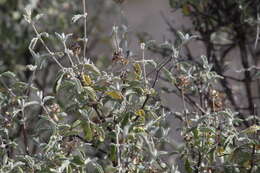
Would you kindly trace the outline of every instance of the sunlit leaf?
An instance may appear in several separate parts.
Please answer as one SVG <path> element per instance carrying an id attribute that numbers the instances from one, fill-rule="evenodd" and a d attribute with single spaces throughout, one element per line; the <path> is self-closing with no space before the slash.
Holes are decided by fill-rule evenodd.
<path id="1" fill-rule="evenodd" d="M 121 92 L 119 91 L 109 91 L 105 93 L 105 94 L 109 96 L 113 99 L 119 100 L 123 100 L 124 97 L 123 96 Z"/>
<path id="2" fill-rule="evenodd" d="M 93 101 L 97 100 L 97 97 L 96 92 L 93 88 L 89 86 L 86 86 L 82 88 L 84 89 L 84 90 L 92 100 L 95 100 Z"/>
<path id="3" fill-rule="evenodd" d="M 84 87 L 85 86 L 89 86 L 93 84 L 92 80 L 89 75 L 87 75 L 83 74 L 82 77 Z"/>
<path id="4" fill-rule="evenodd" d="M 99 69 L 93 64 L 84 64 L 84 67 L 85 69 L 90 71 L 97 75 L 101 75 L 101 73 Z"/>
<path id="5" fill-rule="evenodd" d="M 190 10 L 189 5 L 185 5 L 182 7 L 182 11 L 184 15 L 190 15 Z"/>
<path id="6" fill-rule="evenodd" d="M 260 126 L 258 125 L 253 125 L 251 126 L 241 132 L 245 133 L 255 133 L 260 130 Z"/>
<path id="7" fill-rule="evenodd" d="M 145 116 L 145 111 L 142 109 L 140 109 L 136 111 L 135 114 L 139 116 Z"/>
<path id="8" fill-rule="evenodd" d="M 135 63 L 133 66 L 136 80 L 140 80 L 142 75 L 142 71 L 141 66 L 139 63 Z"/>

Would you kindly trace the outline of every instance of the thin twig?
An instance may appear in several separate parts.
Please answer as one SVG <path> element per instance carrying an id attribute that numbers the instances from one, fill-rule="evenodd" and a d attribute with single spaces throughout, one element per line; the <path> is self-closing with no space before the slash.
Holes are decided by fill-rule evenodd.
<path id="1" fill-rule="evenodd" d="M 160 68 L 156 70 L 156 75 L 152 85 L 151 88 L 154 88 L 158 79 L 160 71 L 164 68 L 163 67 L 167 65 L 172 59 L 172 57 L 168 58 L 168 60 L 163 64 L 162 64 Z M 147 95 L 145 100 L 141 108 L 142 110 L 144 108 L 146 104 L 150 97 L 150 95 Z"/>
<path id="2" fill-rule="evenodd" d="M 257 44 L 259 39 L 260 29 L 259 23 L 260 21 L 260 15 L 258 12 L 257 15 L 257 27 L 256 38 L 254 46 L 255 50 L 257 48 Z"/>
<path id="3" fill-rule="evenodd" d="M 84 38 L 83 43 L 84 41 L 83 55 L 83 59 L 84 57 L 83 61 L 84 63 L 84 60 L 86 57 L 87 41 L 87 19 L 86 4 L 86 0 L 82 0 L 83 6 L 84 20 Z"/>
<path id="4" fill-rule="evenodd" d="M 41 37 L 41 36 L 37 30 L 33 22 L 32 21 L 32 25 L 34 32 L 35 32 L 37 37 L 43 45 L 47 51 L 51 56 L 52 58 L 58 65 L 61 69 L 65 69 L 64 68 L 56 58 L 54 55 L 54 53 L 50 50 Z"/>
<path id="5" fill-rule="evenodd" d="M 118 124 L 116 126 L 116 141 L 117 155 L 117 161 L 118 173 L 121 173 L 122 171 L 121 158 L 120 145 L 119 138 L 120 132 L 120 128 Z"/>

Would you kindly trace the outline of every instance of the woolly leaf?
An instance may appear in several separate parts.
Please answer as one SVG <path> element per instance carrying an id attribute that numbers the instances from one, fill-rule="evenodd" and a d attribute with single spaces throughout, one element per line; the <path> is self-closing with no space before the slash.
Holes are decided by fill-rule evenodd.
<path id="1" fill-rule="evenodd" d="M 101 73 L 97 67 L 93 64 L 84 64 L 84 68 L 87 70 L 91 70 L 90 71 L 97 75 L 101 75 Z"/>
<path id="2" fill-rule="evenodd" d="M 65 77 L 63 76 L 67 73 L 61 73 L 61 74 L 57 79 L 54 85 L 54 92 L 57 93 L 61 86 L 63 78 Z"/>
<path id="3" fill-rule="evenodd" d="M 145 111 L 142 109 L 140 109 L 136 111 L 135 114 L 139 116 L 145 116 Z"/>
<path id="4" fill-rule="evenodd" d="M 109 96 L 113 99 L 118 100 L 123 100 L 124 97 L 123 96 L 121 92 L 117 91 L 109 91 L 105 93 L 105 94 Z"/>
<path id="5" fill-rule="evenodd" d="M 85 140 L 90 141 L 92 141 L 93 137 L 93 132 L 92 131 L 91 124 L 88 122 L 82 122 L 81 124 L 84 134 L 84 136 Z"/>
<path id="6" fill-rule="evenodd" d="M 86 86 L 84 87 L 83 88 L 85 92 L 86 92 L 89 97 L 95 101 L 97 100 L 97 97 L 96 92 L 92 87 Z"/>
<path id="7" fill-rule="evenodd" d="M 92 80 L 89 75 L 82 75 L 83 85 L 85 86 L 89 86 L 93 84 Z"/>
<path id="8" fill-rule="evenodd" d="M 139 63 L 135 63 L 133 66 L 135 75 L 135 79 L 138 80 L 140 80 L 142 75 L 142 71 L 141 66 Z"/>

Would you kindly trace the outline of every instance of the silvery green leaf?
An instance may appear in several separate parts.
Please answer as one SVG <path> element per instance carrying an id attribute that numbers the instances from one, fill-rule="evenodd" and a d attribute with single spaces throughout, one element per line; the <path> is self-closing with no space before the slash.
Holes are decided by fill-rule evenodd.
<path id="1" fill-rule="evenodd" d="M 226 27 L 223 27 L 221 28 L 215 32 L 213 32 L 210 36 L 210 41 L 214 44 L 224 45 L 228 44 L 232 44 L 233 42 L 234 33 L 230 29 Z"/>
<path id="2" fill-rule="evenodd" d="M 13 119 L 19 112 L 23 111 L 20 109 L 16 109 L 18 110 L 13 111 Z"/>
<path id="3" fill-rule="evenodd" d="M 102 167 L 102 166 L 95 162 L 92 162 L 92 165 L 95 167 L 97 172 L 100 173 L 104 173 L 104 171 Z"/>
<path id="4" fill-rule="evenodd" d="M 36 21 L 40 19 L 45 15 L 41 13 L 39 15 L 38 13 L 35 17 L 35 19 Z"/>
<path id="5" fill-rule="evenodd" d="M 26 65 L 26 68 L 31 71 L 35 71 L 37 69 L 37 65 L 36 65 L 28 64 L 30 65 Z"/>
<path id="6" fill-rule="evenodd" d="M 32 10 L 30 6 L 27 6 L 25 9 L 25 13 L 27 13 L 23 15 L 25 20 L 29 23 L 31 23 L 31 18 Z"/>
<path id="7" fill-rule="evenodd" d="M 70 161 L 69 160 L 65 160 L 61 163 L 63 164 L 56 170 L 60 173 L 64 172 L 64 171 L 68 166 L 70 163 Z"/>
<path id="8" fill-rule="evenodd" d="M 90 71 L 97 75 L 101 75 L 101 73 L 97 67 L 93 64 L 84 64 L 84 67 L 85 69 Z"/>
<path id="9" fill-rule="evenodd" d="M 30 25 L 31 21 L 31 18 L 29 16 L 25 15 L 23 15 L 26 22 L 27 21 Z"/>
<path id="10" fill-rule="evenodd" d="M 75 78 L 77 79 L 74 79 L 76 84 L 76 88 L 78 93 L 81 93 L 83 89 L 82 90 L 82 85 L 79 79 Z"/>
<path id="11" fill-rule="evenodd" d="M 32 105 L 39 105 L 39 102 L 37 101 L 29 101 L 31 102 L 27 102 L 24 104 L 24 108 Z"/>
<path id="12" fill-rule="evenodd" d="M 153 60 L 143 60 L 145 61 L 141 60 L 139 61 L 134 61 L 137 63 L 143 63 L 153 65 L 151 66 L 156 67 L 157 65 L 157 63 Z"/>
<path id="13" fill-rule="evenodd" d="M 91 99 L 96 100 L 97 100 L 97 98 L 96 91 L 91 87 L 86 86 L 85 88 L 84 86 L 84 89 L 87 93 Z"/>
<path id="14" fill-rule="evenodd" d="M 186 39 L 185 35 L 181 32 L 179 31 L 177 32 L 180 37 L 182 41 L 185 41 Z"/>
<path id="15" fill-rule="evenodd" d="M 65 39 L 65 34 L 64 33 L 60 34 L 56 32 L 55 31 L 56 36 L 63 42 Z"/>
<path id="16" fill-rule="evenodd" d="M 31 16 L 32 12 L 32 10 L 31 6 L 27 6 L 25 9 L 26 15 Z"/>
<path id="17" fill-rule="evenodd" d="M 40 115 L 40 118 L 47 121 L 51 123 L 56 127 L 57 127 L 57 123 L 52 119 L 48 116 L 44 115 Z"/>
<path id="18" fill-rule="evenodd" d="M 5 77 L 11 78 L 15 78 L 16 76 L 13 72 L 7 71 L 2 73 L 1 72 L 0 77 L 4 76 Z"/>
<path id="19" fill-rule="evenodd" d="M 164 68 L 163 67 L 164 74 L 167 80 L 171 82 L 174 81 L 174 78 L 172 74 L 168 69 Z"/>
<path id="20" fill-rule="evenodd" d="M 60 89 L 62 82 L 63 78 L 66 73 L 62 73 L 58 78 L 55 83 L 54 88 L 55 93 L 58 93 L 56 92 Z"/>
<path id="21" fill-rule="evenodd" d="M 118 26 L 114 25 L 113 28 L 113 32 L 116 33 L 118 32 Z"/>
<path id="22" fill-rule="evenodd" d="M 49 36 L 50 35 L 46 32 L 44 32 L 40 33 L 41 38 L 42 37 L 44 37 L 48 38 Z"/>
<path id="23" fill-rule="evenodd" d="M 158 151 L 158 156 L 165 155 L 169 154 L 169 152 L 165 151 Z"/>
<path id="24" fill-rule="evenodd" d="M 43 103 L 47 102 L 48 100 L 52 100 L 56 98 L 52 96 L 47 96 L 43 98 Z"/>
<path id="25" fill-rule="evenodd" d="M 22 166 L 26 164 L 20 161 L 19 161 L 17 163 L 16 161 L 13 165 L 13 168 L 20 166 Z"/>
<path id="26" fill-rule="evenodd" d="M 60 39 L 61 42 L 66 42 L 67 39 L 73 35 L 72 33 L 68 34 L 63 33 L 61 34 L 60 34 L 56 32 L 55 31 L 56 36 Z"/>
<path id="27" fill-rule="evenodd" d="M 76 22 L 81 18 L 85 16 L 82 14 L 76 14 L 78 15 L 74 15 L 72 18 L 72 22 L 74 23 Z"/>
<path id="28" fill-rule="evenodd" d="M 29 49 L 34 49 L 36 44 L 37 44 L 38 38 L 36 37 L 34 37 L 31 41 L 29 45 Z"/>
<path id="29" fill-rule="evenodd" d="M 31 54 L 32 54 L 33 57 L 37 60 L 41 57 L 40 54 L 35 52 L 34 50 L 30 49 L 29 49 Z M 38 65 L 38 64 L 37 63 L 37 65 Z"/>

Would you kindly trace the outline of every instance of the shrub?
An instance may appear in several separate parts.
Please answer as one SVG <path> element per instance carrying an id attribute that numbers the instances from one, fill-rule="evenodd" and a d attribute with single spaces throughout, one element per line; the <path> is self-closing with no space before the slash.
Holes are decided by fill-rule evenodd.
<path id="1" fill-rule="evenodd" d="M 67 43 L 71 40 L 72 34 L 57 33 L 53 35 L 39 31 L 37 21 L 41 20 L 42 14 L 32 17 L 32 9 L 27 8 L 24 17 L 31 27 L 35 34 L 29 45 L 29 50 L 34 59 L 35 63 L 26 66 L 32 73 L 29 82 L 23 82 L 13 72 L 7 71 L 0 74 L 0 135 L 0 172 L 120 172 L 142 172 L 146 173 L 167 172 L 220 172 L 259 172 L 259 130 L 258 119 L 256 115 L 249 116 L 254 123 L 248 127 L 243 129 L 238 127 L 244 120 L 238 117 L 236 112 L 224 104 L 225 96 L 217 87 L 217 82 L 223 80 L 222 76 L 212 70 L 213 66 L 204 55 L 196 61 L 191 61 L 182 57 L 184 46 L 192 39 L 197 37 L 178 32 L 180 42 L 174 45 L 170 43 L 163 44 L 160 48 L 168 50 L 169 54 L 160 62 L 145 58 L 145 53 L 148 47 L 157 46 L 149 43 L 141 43 L 140 47 L 142 54 L 140 59 L 129 56 L 127 51 L 120 47 L 120 37 L 117 26 L 113 26 L 113 39 L 116 47 L 111 61 L 120 68 L 120 71 L 109 72 L 101 70 L 86 56 L 87 38 L 86 29 L 84 29 L 84 37 L 79 39 L 84 44 L 70 47 Z M 51 92 L 35 87 L 35 79 L 39 76 L 42 69 L 42 57 L 47 57 L 59 68 Z M 160 90 L 155 90 L 159 80 L 167 81 L 167 85 L 161 88 L 165 92 L 174 93 L 181 97 L 184 111 L 174 112 L 163 105 L 160 99 Z M 183 138 L 183 145 L 171 149 L 173 145 L 168 135 L 171 127 L 166 126 L 169 115 L 179 118 L 182 123 L 181 134 Z M 86 8 L 83 8 L 83 13 L 74 15 L 72 19 L 76 24 L 80 19 L 86 24 L 87 18 Z M 51 47 L 51 41 L 62 46 L 62 50 L 55 51 L 56 46 Z M 172 156 L 178 157 L 175 164 L 166 159 Z M 60 59 L 67 59 L 67 63 L 61 63 Z M 40 44 L 44 50 L 35 49 Z M 83 7 L 85 7 L 85 0 L 83 0 Z"/>

